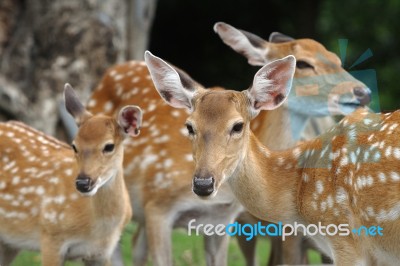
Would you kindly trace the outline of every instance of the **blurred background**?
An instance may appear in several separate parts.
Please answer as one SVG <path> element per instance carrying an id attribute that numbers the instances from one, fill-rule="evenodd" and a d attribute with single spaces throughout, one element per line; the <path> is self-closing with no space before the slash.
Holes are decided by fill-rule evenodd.
<path id="1" fill-rule="evenodd" d="M 381 110 L 388 111 L 399 108 L 398 102 L 400 91 L 397 86 L 400 82 L 400 54 L 397 50 L 400 46 L 400 0 L 380 0 L 355 1 L 335 0 L 302 0 L 298 1 L 280 0 L 263 1 L 259 0 L 204 0 L 200 1 L 180 0 L 44 0 L 34 2 L 25 0 L 0 0 L 0 120 L 18 119 L 50 134 L 63 138 L 59 125 L 58 104 L 56 100 L 60 98 L 64 83 L 69 82 L 78 90 L 84 99 L 88 97 L 106 69 L 113 64 L 133 59 L 143 60 L 143 50 L 148 49 L 157 55 L 184 69 L 196 80 L 206 86 L 220 85 L 228 88 L 241 90 L 248 87 L 257 68 L 249 66 L 246 60 L 224 45 L 212 29 L 215 22 L 223 21 L 267 39 L 271 32 L 277 31 L 296 38 L 312 38 L 322 43 L 330 50 L 339 54 L 339 39 L 348 40 L 344 65 L 348 71 L 375 70 Z"/>

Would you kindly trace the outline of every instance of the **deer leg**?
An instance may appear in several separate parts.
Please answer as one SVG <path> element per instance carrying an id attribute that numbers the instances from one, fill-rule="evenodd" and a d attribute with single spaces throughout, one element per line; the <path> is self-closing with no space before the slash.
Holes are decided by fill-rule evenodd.
<path id="1" fill-rule="evenodd" d="M 204 243 L 206 255 L 206 262 L 208 266 L 217 266 L 221 265 L 222 266 L 227 265 L 227 257 L 229 240 L 229 236 L 226 234 L 222 236 L 217 235 L 213 234 L 215 235 L 208 236 L 204 235 Z"/>
<path id="2" fill-rule="evenodd" d="M 107 259 L 108 260 L 100 259 L 98 260 L 85 260 L 84 263 L 85 266 L 109 266 L 113 265 L 113 266 L 115 265 L 111 264 L 111 261 Z"/>
<path id="3" fill-rule="evenodd" d="M 283 257 L 282 252 L 283 254 L 282 247 L 282 242 L 283 242 L 280 237 L 270 237 L 271 245 L 271 249 L 270 256 L 268 262 L 268 266 L 272 266 L 279 265 L 283 264 Z"/>
<path id="4" fill-rule="evenodd" d="M 148 251 L 148 243 L 146 233 L 146 229 L 144 225 L 139 224 L 139 225 L 136 232 L 133 237 L 132 241 L 133 249 L 133 259 L 134 265 L 142 266 L 146 265 L 147 261 Z"/>
<path id="5" fill-rule="evenodd" d="M 302 248 L 303 238 L 304 237 L 300 235 L 298 236 L 291 236 L 286 238 L 285 241 L 282 241 L 282 250 L 283 262 L 284 264 L 293 265 L 306 263 L 303 261 L 307 260 L 306 251 L 306 250 Z"/>
<path id="6" fill-rule="evenodd" d="M 62 266 L 64 263 L 64 259 L 60 253 L 60 246 L 59 244 L 54 242 L 51 238 L 51 236 L 48 236 L 42 233 L 41 242 L 41 254 L 42 266 Z"/>
<path id="7" fill-rule="evenodd" d="M 146 220 L 146 230 L 147 238 L 149 245 L 148 245 L 153 261 L 153 265 L 158 266 L 165 266 L 172 265 L 172 245 L 171 241 L 172 225 L 168 216 L 161 211 L 156 208 L 148 208 L 145 210 Z"/>
<path id="8" fill-rule="evenodd" d="M 258 238 L 254 237 L 250 240 L 246 240 L 247 236 L 239 235 L 241 236 L 236 236 L 240 249 L 245 259 L 246 263 L 247 266 L 254 266 L 259 264 L 257 264 L 256 251 L 256 247 L 257 239 Z"/>
<path id="9" fill-rule="evenodd" d="M 114 251 L 113 252 L 111 260 L 112 260 L 112 265 L 115 266 L 124 266 L 123 259 L 123 257 L 121 247 L 119 242 L 116 246 Z"/>
<path id="10" fill-rule="evenodd" d="M 10 247 L 4 243 L 0 242 L 0 265 L 5 266 L 9 266 L 15 258 L 19 252 L 19 250 L 14 248 Z"/>

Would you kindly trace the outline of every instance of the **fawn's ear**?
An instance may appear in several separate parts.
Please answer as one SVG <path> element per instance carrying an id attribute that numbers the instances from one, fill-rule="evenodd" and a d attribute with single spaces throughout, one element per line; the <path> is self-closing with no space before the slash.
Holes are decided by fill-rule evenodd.
<path id="1" fill-rule="evenodd" d="M 267 48 L 269 43 L 256 35 L 246 31 L 237 29 L 230 25 L 223 22 L 219 22 L 214 25 L 214 31 L 217 33 L 224 43 L 231 47 L 232 49 L 241 54 L 247 58 L 250 65 L 254 65 L 261 66 L 268 62 L 266 54 L 268 50 Z"/>
<path id="2" fill-rule="evenodd" d="M 129 135 L 134 137 L 139 135 L 142 122 L 142 109 L 137 106 L 133 105 L 129 105 L 122 108 L 119 113 L 117 119 L 118 123 L 125 133 Z"/>
<path id="3" fill-rule="evenodd" d="M 204 89 L 188 75 L 184 71 L 174 68 L 160 58 L 153 55 L 147 50 L 144 57 L 152 79 L 155 86 L 161 97 L 171 106 L 177 108 L 186 108 L 192 112 L 192 100 L 197 91 Z"/>
<path id="4" fill-rule="evenodd" d="M 77 95 L 72 87 L 69 83 L 66 83 L 64 87 L 64 94 L 65 106 L 67 110 L 75 120 L 78 126 L 84 122 L 86 120 L 92 116 L 92 114 L 86 110 L 82 103 L 80 101 Z"/>
<path id="5" fill-rule="evenodd" d="M 250 107 L 254 117 L 261 110 L 273 110 L 280 106 L 288 96 L 291 88 L 295 69 L 296 61 L 294 56 L 290 55 L 287 57 L 271 62 L 260 69 L 255 75 L 252 86 L 249 90 L 245 91 L 251 105 Z"/>

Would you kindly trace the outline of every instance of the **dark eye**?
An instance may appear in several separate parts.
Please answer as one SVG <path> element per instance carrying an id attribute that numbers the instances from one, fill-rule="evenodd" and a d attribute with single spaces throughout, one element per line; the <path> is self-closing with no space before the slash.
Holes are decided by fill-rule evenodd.
<path id="1" fill-rule="evenodd" d="M 106 144 L 104 147 L 103 152 L 108 153 L 113 151 L 115 146 L 114 144 Z"/>
<path id="2" fill-rule="evenodd" d="M 189 135 L 194 135 L 194 130 L 192 126 L 193 125 L 187 124 L 186 123 L 186 127 L 188 131 Z"/>
<path id="3" fill-rule="evenodd" d="M 241 133 L 243 129 L 243 125 L 245 125 L 241 122 L 239 123 L 237 123 L 232 127 L 231 134 L 234 133 Z"/>
<path id="4" fill-rule="evenodd" d="M 78 151 L 75 145 L 73 144 L 71 144 L 71 146 L 75 153 L 78 153 Z"/>
<path id="5" fill-rule="evenodd" d="M 314 67 L 310 64 L 305 61 L 299 60 L 296 63 L 296 67 L 300 69 L 304 69 L 309 68 L 313 69 Z"/>

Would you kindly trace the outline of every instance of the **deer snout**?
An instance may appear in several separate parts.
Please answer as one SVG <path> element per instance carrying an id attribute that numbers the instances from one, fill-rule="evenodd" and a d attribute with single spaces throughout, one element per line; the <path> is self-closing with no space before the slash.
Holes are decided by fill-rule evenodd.
<path id="1" fill-rule="evenodd" d="M 364 106 L 364 105 L 368 105 L 371 101 L 371 91 L 369 88 L 365 87 L 354 87 L 353 90 L 353 92 L 357 99 L 360 103 L 360 104 Z"/>
<path id="2" fill-rule="evenodd" d="M 193 192 L 199 196 L 202 197 L 206 197 L 210 195 L 214 192 L 214 187 L 215 181 L 213 177 L 201 177 L 195 176 L 193 180 Z"/>
<path id="3" fill-rule="evenodd" d="M 88 176 L 84 174 L 79 174 L 79 175 L 76 180 L 76 187 L 78 191 L 82 193 L 86 193 L 91 191 L 93 187 L 93 180 Z"/>

